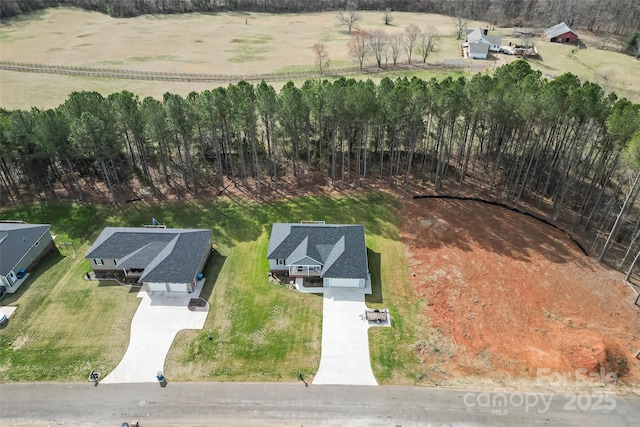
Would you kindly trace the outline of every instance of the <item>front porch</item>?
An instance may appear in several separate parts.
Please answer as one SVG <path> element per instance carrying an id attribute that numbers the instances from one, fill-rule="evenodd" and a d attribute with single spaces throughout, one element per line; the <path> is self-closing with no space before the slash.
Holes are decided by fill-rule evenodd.
<path id="1" fill-rule="evenodd" d="M 290 275 L 288 271 L 275 271 L 273 270 L 269 272 L 270 281 L 280 284 L 286 285 L 303 293 L 323 294 L 327 290 L 332 288 L 330 287 L 325 287 L 323 278 L 315 276 L 296 276 Z M 371 278 L 370 274 L 365 282 L 365 287 L 359 289 L 366 295 L 372 294 Z"/>

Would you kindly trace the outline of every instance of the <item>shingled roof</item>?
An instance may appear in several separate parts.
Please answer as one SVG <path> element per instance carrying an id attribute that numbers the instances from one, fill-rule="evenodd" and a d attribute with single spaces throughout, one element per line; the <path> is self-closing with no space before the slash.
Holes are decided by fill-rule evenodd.
<path id="1" fill-rule="evenodd" d="M 367 255 L 366 251 L 364 225 L 336 224 L 308 224 L 274 223 L 272 229 L 267 255 L 267 259 L 285 259 L 288 265 L 306 265 L 314 261 L 322 266 L 320 277 L 335 278 L 366 278 L 368 273 Z"/>
<path id="2" fill-rule="evenodd" d="M 480 43 L 483 41 L 492 45 L 501 45 L 502 40 L 500 36 L 495 36 L 484 34 L 486 30 L 479 27 L 475 29 L 467 32 L 466 36 L 468 43 Z"/>
<path id="3" fill-rule="evenodd" d="M 198 273 L 198 269 L 206 250 L 210 245 L 212 230 L 208 229 L 175 229 L 153 228 L 119 227 L 106 227 L 94 243 L 84 258 L 116 259 L 118 267 L 127 268 L 140 268 L 144 270 L 139 282 L 153 282 L 190 283 Z"/>
<path id="4" fill-rule="evenodd" d="M 548 38 L 551 39 L 564 34 L 570 32 L 577 35 L 565 22 L 562 22 L 545 30 L 545 33 Z"/>
<path id="5" fill-rule="evenodd" d="M 9 273 L 41 238 L 44 234 L 48 232 L 51 226 L 44 224 L 6 223 L 0 223 L 0 275 L 7 276 Z"/>

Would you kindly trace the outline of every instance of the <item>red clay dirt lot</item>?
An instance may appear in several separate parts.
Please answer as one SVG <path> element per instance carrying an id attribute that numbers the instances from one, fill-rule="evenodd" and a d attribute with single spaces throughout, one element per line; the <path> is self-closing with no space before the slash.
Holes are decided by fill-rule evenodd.
<path id="1" fill-rule="evenodd" d="M 597 372 L 615 373 L 618 379 L 616 386 L 636 390 L 640 382 L 640 361 L 633 356 L 640 347 L 640 310 L 632 304 L 633 296 L 620 273 L 599 265 L 593 258 L 587 257 L 565 233 L 535 219 L 500 207 L 473 201 L 438 199 L 407 200 L 403 214 L 403 237 L 406 247 L 410 280 L 415 294 L 427 301 L 427 308 L 423 314 L 431 326 L 431 335 L 416 344 L 416 350 L 424 365 L 425 381 L 458 386 L 473 378 L 500 385 L 521 380 L 535 385 L 537 370 L 547 368 L 550 372 L 571 373 L 569 381 L 575 380 L 575 370 L 581 368 Z"/>

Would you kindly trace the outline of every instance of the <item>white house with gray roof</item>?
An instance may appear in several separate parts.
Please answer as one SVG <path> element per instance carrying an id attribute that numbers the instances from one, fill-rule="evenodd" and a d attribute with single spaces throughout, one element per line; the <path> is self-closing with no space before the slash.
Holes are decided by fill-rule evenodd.
<path id="1" fill-rule="evenodd" d="M 486 59 L 490 51 L 496 52 L 500 51 L 502 41 L 501 37 L 489 35 L 488 29 L 476 28 L 477 29 L 467 31 L 465 41 L 462 45 L 463 56 L 475 59 Z"/>
<path id="2" fill-rule="evenodd" d="M 45 224 L 29 224 L 22 221 L 10 221 L 6 222 L 0 222 L 0 285 L 4 285 L 10 291 L 13 286 L 19 280 L 43 257 L 55 246 L 50 230 L 51 225 Z"/>
<path id="3" fill-rule="evenodd" d="M 365 239 L 364 226 L 343 224 L 273 223 L 267 255 L 270 265 L 270 270 L 274 273 L 285 273 L 294 278 L 321 278 L 323 287 L 341 287 L 364 288 L 369 275 Z"/>
<path id="4" fill-rule="evenodd" d="M 201 273 L 211 252 L 211 241 L 212 229 L 181 229 L 134 227 L 106 227 L 95 241 L 85 257 L 89 260 L 96 277 L 100 279 L 115 279 L 126 282 L 141 283 L 146 291 L 193 292 L 197 283 L 198 274 Z"/>

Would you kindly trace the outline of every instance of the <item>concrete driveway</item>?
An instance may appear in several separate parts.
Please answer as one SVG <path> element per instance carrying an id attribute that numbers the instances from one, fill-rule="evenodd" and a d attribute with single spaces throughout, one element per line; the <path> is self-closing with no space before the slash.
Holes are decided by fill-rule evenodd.
<path id="1" fill-rule="evenodd" d="M 328 288 L 324 290 L 323 301 L 323 315 L 321 359 L 319 369 L 313 380 L 312 384 L 357 385 L 378 385 L 371 368 L 369 352 L 368 332 L 369 324 L 363 317 L 366 307 L 364 300 L 365 293 L 363 289 Z"/>
<path id="2" fill-rule="evenodd" d="M 188 294 L 182 293 L 150 292 L 140 291 L 138 295 L 142 300 L 132 320 L 129 345 L 123 358 L 114 370 L 103 379 L 101 383 L 134 383 L 157 382 L 156 373 L 164 370 L 164 361 L 177 332 L 183 329 L 203 329 L 208 312 L 190 312 L 187 307 L 190 299 L 198 297 L 200 286 L 196 292 Z"/>

